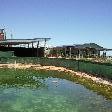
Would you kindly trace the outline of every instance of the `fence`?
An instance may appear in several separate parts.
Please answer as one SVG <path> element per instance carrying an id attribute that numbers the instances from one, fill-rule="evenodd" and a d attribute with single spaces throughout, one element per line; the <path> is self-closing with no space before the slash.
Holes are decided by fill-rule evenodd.
<path id="1" fill-rule="evenodd" d="M 24 58 L 17 57 L 14 57 L 10 58 L 1 58 L 0 61 L 2 63 L 14 63 L 16 59 L 17 64 L 18 63 L 28 64 L 31 63 L 35 64 L 48 65 L 55 66 L 64 67 L 77 71 L 85 72 L 88 73 L 99 76 L 100 77 L 104 77 L 109 79 L 112 80 L 112 64 L 108 63 L 102 63 L 87 61 L 80 60 L 68 59 L 60 59 L 56 58 L 54 59 L 49 58 L 51 59 L 47 58 L 42 58 L 30 57 L 32 58 L 28 57 Z"/>

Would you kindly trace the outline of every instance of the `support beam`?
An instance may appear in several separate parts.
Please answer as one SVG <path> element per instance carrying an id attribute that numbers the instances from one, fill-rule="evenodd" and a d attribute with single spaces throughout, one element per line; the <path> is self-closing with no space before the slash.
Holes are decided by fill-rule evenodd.
<path id="1" fill-rule="evenodd" d="M 28 44 L 28 49 L 29 47 L 29 42 Z"/>
<path id="2" fill-rule="evenodd" d="M 39 55 L 38 50 L 39 44 L 39 40 L 37 43 L 37 58 Z"/>
<path id="3" fill-rule="evenodd" d="M 65 52 L 65 59 L 66 57 L 66 46 L 64 50 Z"/>
<path id="4" fill-rule="evenodd" d="M 34 57 L 34 52 L 33 41 L 32 44 L 32 57 Z"/>
<path id="5" fill-rule="evenodd" d="M 33 43 L 32 41 L 32 48 L 34 48 Z"/>
<path id="6" fill-rule="evenodd" d="M 46 57 L 46 41 L 47 41 L 45 37 L 44 46 L 44 57 Z"/>
<path id="7" fill-rule="evenodd" d="M 69 58 L 71 58 L 71 46 L 69 49 Z"/>
<path id="8" fill-rule="evenodd" d="M 79 57 L 78 57 L 80 60 L 80 48 L 79 51 Z"/>

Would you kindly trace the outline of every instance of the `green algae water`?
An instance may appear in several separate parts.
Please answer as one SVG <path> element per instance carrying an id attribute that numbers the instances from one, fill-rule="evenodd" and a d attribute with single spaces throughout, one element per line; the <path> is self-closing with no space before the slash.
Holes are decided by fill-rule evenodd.
<path id="1" fill-rule="evenodd" d="M 112 112 L 112 100 L 108 100 L 103 96 L 96 93 L 98 92 L 93 92 L 93 91 L 86 88 L 82 85 L 76 83 L 69 80 L 64 76 L 60 74 L 54 74 L 54 72 L 50 74 L 46 72 L 30 70 L 24 70 L 6 69 L 0 69 L 0 112 Z"/>

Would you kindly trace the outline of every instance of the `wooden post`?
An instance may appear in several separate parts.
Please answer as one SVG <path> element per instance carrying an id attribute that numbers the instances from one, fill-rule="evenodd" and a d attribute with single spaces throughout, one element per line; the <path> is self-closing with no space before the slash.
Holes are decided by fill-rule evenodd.
<path id="1" fill-rule="evenodd" d="M 71 48 L 70 46 L 69 53 L 69 58 L 71 58 Z"/>
<path id="2" fill-rule="evenodd" d="M 80 48 L 79 50 L 79 60 L 80 58 Z"/>
<path id="3" fill-rule="evenodd" d="M 39 42 L 38 40 L 37 47 L 37 58 L 39 55 L 38 49 L 39 45 Z"/>
<path id="4" fill-rule="evenodd" d="M 28 49 L 29 47 L 29 42 L 28 44 Z"/>
<path id="5" fill-rule="evenodd" d="M 78 59 L 77 61 L 77 70 L 79 71 L 80 70 L 80 66 L 79 63 L 80 63 Z"/>
<path id="6" fill-rule="evenodd" d="M 66 46 L 65 48 L 65 59 L 66 57 Z"/>
<path id="7" fill-rule="evenodd" d="M 32 49 L 33 47 L 33 41 L 32 43 Z"/>
<path id="8" fill-rule="evenodd" d="M 34 52 L 33 45 L 33 41 L 32 43 L 32 57 L 34 57 Z"/>
<path id="9" fill-rule="evenodd" d="M 45 37 L 44 48 L 44 57 L 46 57 L 46 41 L 47 41 Z"/>

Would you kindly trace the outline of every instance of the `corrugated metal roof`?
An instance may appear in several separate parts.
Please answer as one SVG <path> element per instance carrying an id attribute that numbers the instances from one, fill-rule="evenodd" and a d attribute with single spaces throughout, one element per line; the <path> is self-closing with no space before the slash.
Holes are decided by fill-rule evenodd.
<path id="1" fill-rule="evenodd" d="M 93 48 L 99 50 L 104 49 L 104 48 L 94 43 L 86 43 L 84 44 L 74 45 L 75 48 Z"/>
<path id="2" fill-rule="evenodd" d="M 0 45 L 16 45 L 23 44 L 34 43 L 40 41 L 38 42 L 47 41 L 51 39 L 52 38 L 36 38 L 32 39 L 8 39 L 0 41 Z"/>
<path id="3" fill-rule="evenodd" d="M 97 50 L 107 50 L 107 49 L 100 46 L 94 43 L 86 43 L 84 44 L 77 44 L 69 45 L 57 46 L 58 48 L 61 47 L 63 48 L 70 47 L 78 49 L 84 49 L 89 48 L 93 48 Z"/>

